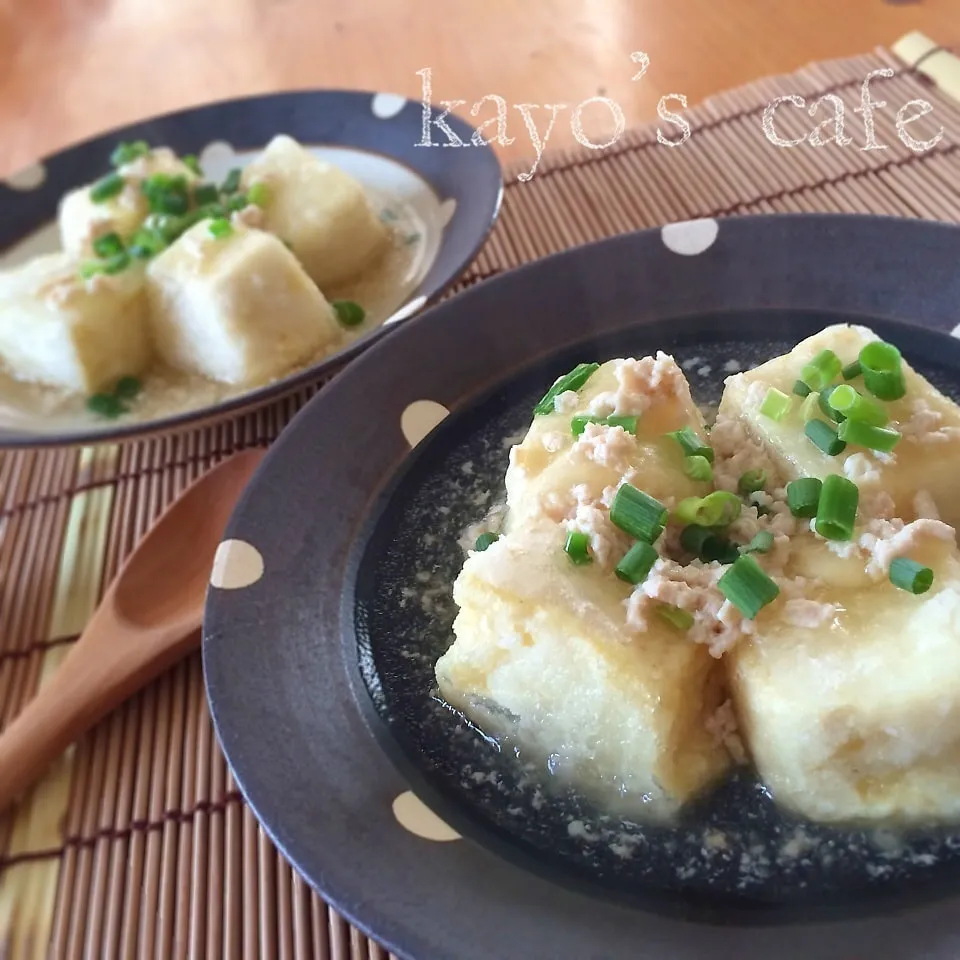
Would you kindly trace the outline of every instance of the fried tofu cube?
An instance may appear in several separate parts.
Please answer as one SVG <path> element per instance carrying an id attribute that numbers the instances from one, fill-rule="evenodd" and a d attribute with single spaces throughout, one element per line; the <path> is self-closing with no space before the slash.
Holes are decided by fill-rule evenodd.
<path id="1" fill-rule="evenodd" d="M 617 482 L 628 468 L 643 478 L 644 491 L 661 501 L 709 493 L 710 485 L 689 479 L 683 472 L 683 450 L 667 433 L 689 426 L 704 443 L 708 443 L 702 415 L 691 397 L 687 381 L 673 359 L 662 354 L 657 357 L 612 360 L 601 364 L 578 392 L 565 394 L 556 402 L 554 412 L 535 416 L 524 439 L 512 448 L 506 478 L 509 529 L 539 515 L 552 495 L 567 493 L 575 484 L 586 483 L 599 491 Z M 576 416 L 609 416 L 616 411 L 621 415 L 637 415 L 636 448 L 627 450 L 628 464 L 612 450 L 602 460 L 569 456 L 577 440 L 570 425 Z"/>
<path id="2" fill-rule="evenodd" d="M 904 434 L 889 458 L 851 445 L 835 457 L 825 454 L 805 434 L 800 398 L 794 397 L 791 411 L 779 422 L 760 414 L 759 406 L 771 386 L 789 395 L 803 368 L 820 350 L 831 349 L 845 365 L 856 360 L 862 347 L 878 337 L 863 326 L 833 325 L 799 343 L 792 351 L 746 372 L 728 378 L 720 407 L 720 415 L 741 419 L 750 433 L 766 447 L 787 480 L 802 476 L 825 477 L 832 473 L 844 473 L 864 491 L 881 490 L 894 499 L 896 515 L 910 521 L 922 513 L 915 500 L 922 491 L 931 496 L 944 521 L 956 525 L 960 520 L 960 499 L 955 494 L 956 475 L 960 472 L 960 408 L 905 362 L 903 366 L 907 395 L 886 405 L 890 418 L 889 426 Z M 862 381 L 855 378 L 851 384 L 864 392 Z"/>
<path id="3" fill-rule="evenodd" d="M 960 815 L 960 559 L 953 544 L 929 538 L 916 545 L 909 555 L 937 571 L 931 591 L 918 596 L 868 576 L 859 557 L 839 557 L 810 535 L 793 545 L 792 573 L 819 578 L 822 583 L 810 598 L 777 604 L 759 614 L 757 634 L 743 638 L 725 657 L 741 731 L 763 780 L 777 802 L 816 821 L 841 822 L 899 820 L 907 822 L 954 820 Z"/>
<path id="4" fill-rule="evenodd" d="M 116 171 L 125 179 L 125 186 L 119 194 L 98 204 L 91 198 L 89 185 L 73 190 L 64 196 L 59 208 L 59 226 L 62 246 L 64 250 L 77 256 L 90 255 L 94 241 L 101 236 L 114 232 L 128 239 L 141 225 L 150 212 L 148 202 L 141 189 L 141 183 L 150 176 L 160 173 L 184 177 L 189 184 L 199 180 L 194 172 L 180 160 L 172 150 L 159 146 L 136 160 L 122 166 Z"/>
<path id="5" fill-rule="evenodd" d="M 551 769 L 614 809 L 664 818 L 721 776 L 730 763 L 726 750 L 707 729 L 707 722 L 722 700 L 715 663 L 703 647 L 686 641 L 667 623 L 651 623 L 644 634 L 629 636 L 624 633 L 624 603 L 631 588 L 598 565 L 574 566 L 564 553 L 562 527 L 514 532 L 468 558 L 453 590 L 459 610 L 454 627 L 456 641 L 437 663 L 436 674 L 442 696 L 492 736 L 507 735 L 537 756 L 553 758 Z"/>
<path id="6" fill-rule="evenodd" d="M 134 265 L 119 274 L 81 279 L 78 262 L 66 253 L 43 254 L 15 269 L 0 274 L 0 359 L 8 372 L 17 379 L 56 387 L 71 392 L 91 394 L 112 388 L 121 377 L 139 375 L 150 361 L 151 353 L 148 335 L 142 270 Z"/>
<path id="7" fill-rule="evenodd" d="M 267 195 L 264 204 L 264 227 L 290 245 L 306 271 L 322 289 L 355 278 L 374 262 L 385 251 L 390 235 L 372 207 L 360 182 L 335 165 L 319 159 L 289 136 L 279 135 L 272 140 L 262 155 L 244 169 L 242 183 L 245 191 L 255 184 L 263 184 Z"/>
<path id="8" fill-rule="evenodd" d="M 489 733 L 510 735 L 537 754 L 554 757 L 554 767 L 606 804 L 635 813 L 667 816 L 721 775 L 730 764 L 729 754 L 708 723 L 721 705 L 720 668 L 704 646 L 686 640 L 674 627 L 656 617 L 640 629 L 628 623 L 627 602 L 633 588 L 619 579 L 612 570 L 633 542 L 609 520 L 608 504 L 622 479 L 662 501 L 706 492 L 711 488 L 684 476 L 682 449 L 662 433 L 688 425 L 703 437 L 702 423 L 683 376 L 671 358 L 605 363 L 577 393 L 560 397 L 553 413 L 535 416 L 526 438 L 513 451 L 507 478 L 507 533 L 485 551 L 470 554 L 454 586 L 454 598 L 459 610 L 454 626 L 455 641 L 436 666 L 441 694 Z M 570 420 L 579 412 L 602 416 L 630 409 L 640 415 L 636 439 L 617 425 L 593 424 L 575 439 Z M 575 527 L 589 536 L 592 564 L 576 565 L 563 550 L 567 532 Z"/>
<path id="9" fill-rule="evenodd" d="M 151 332 L 160 358 L 171 367 L 229 384 L 257 385 L 283 374 L 338 340 L 341 332 L 332 308 L 289 250 L 274 235 L 235 224 L 229 236 L 218 238 L 211 233 L 209 221 L 200 221 L 150 263 L 147 272 Z"/>

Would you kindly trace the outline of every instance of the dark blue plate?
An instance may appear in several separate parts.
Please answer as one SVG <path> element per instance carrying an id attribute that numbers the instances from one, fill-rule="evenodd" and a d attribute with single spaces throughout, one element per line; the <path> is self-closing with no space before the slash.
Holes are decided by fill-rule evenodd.
<path id="1" fill-rule="evenodd" d="M 242 791 L 271 836 L 307 879 L 347 917 L 403 958 L 477 960 L 496 958 L 742 958 L 953 958 L 960 950 L 960 834 L 913 834 L 893 861 L 871 832 L 822 829 L 787 818 L 745 778 L 729 783 L 670 830 L 613 822 L 573 793 L 541 795 L 523 772 L 432 696 L 432 665 L 450 640 L 450 584 L 462 559 L 455 539 L 498 493 L 506 463 L 506 438 L 526 428 L 532 399 L 575 361 L 671 350 L 684 365 L 698 400 L 716 401 L 727 370 L 765 360 L 830 322 L 862 321 L 890 339 L 940 387 L 960 397 L 960 341 L 949 336 L 960 291 L 960 230 L 950 226 L 866 217 L 782 216 L 695 222 L 616 238 L 546 259 L 469 290 L 369 351 L 306 406 L 270 451 L 231 519 L 208 599 L 203 642 L 207 688 L 217 732 Z M 784 862 L 777 857 L 801 828 L 821 853 Z M 704 826 L 725 832 L 732 855 L 713 858 L 700 848 Z"/>
<path id="2" fill-rule="evenodd" d="M 20 262 L 28 256 L 59 248 L 56 232 L 51 226 L 64 193 L 96 179 L 109 169 L 109 155 L 118 142 L 140 139 L 200 157 L 206 173 L 215 179 L 231 167 L 251 160 L 276 134 L 287 134 L 345 167 L 368 186 L 390 197 L 399 196 L 422 222 L 422 259 L 412 284 L 406 286 L 377 326 L 332 356 L 275 383 L 218 402 L 145 421 L 96 421 L 92 416 L 72 415 L 53 419 L 39 410 L 12 416 L 0 389 L 0 445 L 36 445 L 109 440 L 178 427 L 264 402 L 299 385 L 314 381 L 375 341 L 389 329 L 386 324 L 412 317 L 453 283 L 477 253 L 497 218 L 502 194 L 502 176 L 496 156 L 488 145 L 471 146 L 472 127 L 455 116 L 445 120 L 467 145 L 456 149 L 417 146 L 423 136 L 423 104 L 394 95 L 352 91 L 303 91 L 232 100 L 177 112 L 115 130 L 64 150 L 0 184 L 0 268 Z"/>

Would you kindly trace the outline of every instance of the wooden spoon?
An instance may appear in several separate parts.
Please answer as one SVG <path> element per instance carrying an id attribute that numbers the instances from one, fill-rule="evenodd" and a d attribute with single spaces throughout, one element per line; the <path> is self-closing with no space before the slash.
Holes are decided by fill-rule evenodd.
<path id="1" fill-rule="evenodd" d="M 224 461 L 197 479 L 160 517 L 125 562 L 87 626 L 55 673 L 0 737 L 0 812 L 31 785 L 58 755 L 109 712 L 198 645 L 206 592 L 215 554 L 236 501 L 266 451 L 251 448 Z"/>

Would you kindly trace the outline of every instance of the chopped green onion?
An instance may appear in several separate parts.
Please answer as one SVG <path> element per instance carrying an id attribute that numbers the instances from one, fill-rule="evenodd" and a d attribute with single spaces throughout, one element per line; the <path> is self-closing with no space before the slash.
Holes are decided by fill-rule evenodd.
<path id="1" fill-rule="evenodd" d="M 142 388 L 141 382 L 137 377 L 131 376 L 126 376 L 119 379 L 114 388 L 114 396 L 118 398 L 127 400 L 132 399 L 138 395 Z"/>
<path id="2" fill-rule="evenodd" d="M 685 456 L 702 456 L 712 463 L 715 456 L 713 449 L 702 441 L 695 431 L 689 425 L 678 430 L 667 433 L 666 436 L 671 437 L 679 444 Z"/>
<path id="3" fill-rule="evenodd" d="M 725 597 L 748 619 L 754 619 L 761 609 L 775 599 L 780 593 L 779 587 L 763 570 L 751 555 L 741 555 L 720 578 L 717 585 Z"/>
<path id="4" fill-rule="evenodd" d="M 810 477 L 796 479 L 788 483 L 786 487 L 787 503 L 792 515 L 799 518 L 812 518 L 816 516 L 822 489 L 822 481 L 818 478 Z"/>
<path id="5" fill-rule="evenodd" d="M 776 388 L 772 387 L 768 389 L 759 409 L 760 414 L 776 421 L 781 421 L 789 411 L 792 405 L 792 398 Z"/>
<path id="6" fill-rule="evenodd" d="M 94 239 L 92 246 L 94 253 L 101 258 L 107 258 L 124 252 L 124 245 L 122 240 L 117 232 L 112 232 Z"/>
<path id="7" fill-rule="evenodd" d="M 842 371 L 842 363 L 832 350 L 824 349 L 817 354 L 810 362 L 802 367 L 800 379 L 809 386 L 812 391 L 821 391 L 827 386 L 831 384 Z"/>
<path id="8" fill-rule="evenodd" d="M 87 399 L 86 406 L 90 411 L 106 418 L 113 419 L 126 412 L 126 408 L 119 398 L 109 394 L 94 394 Z"/>
<path id="9" fill-rule="evenodd" d="M 249 201 L 247 195 L 243 193 L 237 193 L 226 198 L 226 207 L 229 212 L 237 212 L 244 209 L 249 205 Z"/>
<path id="10" fill-rule="evenodd" d="M 740 554 L 759 553 L 767 553 L 772 548 L 774 541 L 774 536 L 770 531 L 764 530 L 760 530 L 754 536 L 748 544 L 741 548 Z"/>
<path id="11" fill-rule="evenodd" d="M 730 524 L 740 516 L 742 503 L 738 496 L 728 491 L 715 491 L 703 498 L 693 497 L 684 498 L 676 507 L 675 514 L 680 522 L 708 527 L 724 526 Z"/>
<path id="12" fill-rule="evenodd" d="M 592 562 L 592 558 L 589 553 L 589 547 L 590 537 L 585 533 L 576 531 L 572 531 L 568 533 L 565 543 L 564 550 L 575 565 L 584 565 Z"/>
<path id="13" fill-rule="evenodd" d="M 854 387 L 847 384 L 841 384 L 834 388 L 830 396 L 829 404 L 839 413 L 843 414 L 845 419 L 854 420 L 880 427 L 885 426 L 889 420 L 888 412 L 881 404 L 869 397 L 862 396 Z"/>
<path id="14" fill-rule="evenodd" d="M 843 367 L 842 373 L 843 379 L 849 381 L 861 375 L 861 365 L 859 359 Z"/>
<path id="15" fill-rule="evenodd" d="M 201 183 L 194 187 L 193 192 L 194 202 L 199 206 L 203 206 L 217 203 L 219 199 L 219 191 L 215 184 L 208 183 Z"/>
<path id="16" fill-rule="evenodd" d="M 220 188 L 221 192 L 227 194 L 231 194 L 236 193 L 240 186 L 242 171 L 238 168 L 234 168 L 229 171 Z"/>
<path id="17" fill-rule="evenodd" d="M 184 176 L 157 173 L 143 180 L 140 185 L 141 192 L 146 196 L 151 212 L 176 216 L 184 214 L 188 211 L 190 204 L 187 180 Z"/>
<path id="18" fill-rule="evenodd" d="M 204 175 L 197 156 L 189 153 L 181 158 L 181 162 L 194 174 L 201 177 Z"/>
<path id="19" fill-rule="evenodd" d="M 125 184 L 124 178 L 119 173 L 111 173 L 97 181 L 90 187 L 90 198 L 93 203 L 102 203 L 116 196 L 123 191 Z"/>
<path id="20" fill-rule="evenodd" d="M 693 524 L 682 529 L 680 536 L 680 543 L 683 549 L 705 562 L 711 562 L 715 561 L 727 564 L 734 562 L 739 555 L 737 547 L 716 530 Z"/>
<path id="21" fill-rule="evenodd" d="M 889 579 L 897 587 L 918 596 L 928 591 L 932 585 L 934 578 L 934 574 L 931 568 L 922 565 L 911 559 L 904 557 L 897 557 L 891 561 L 889 569 Z"/>
<path id="22" fill-rule="evenodd" d="M 833 474 L 826 477 L 823 483 L 814 525 L 818 534 L 828 540 L 843 541 L 850 540 L 853 535 L 859 499 L 859 492 L 856 484 L 842 476 Z"/>
<path id="23" fill-rule="evenodd" d="M 900 352 L 896 347 L 883 341 L 874 341 L 863 347 L 858 357 L 866 389 L 880 400 L 891 401 L 899 399 L 905 395 L 906 387 L 901 365 L 902 359 Z"/>
<path id="24" fill-rule="evenodd" d="M 266 183 L 262 182 L 256 182 L 250 186 L 247 192 L 247 198 L 250 203 L 262 208 L 269 202 L 270 194 L 270 190 Z"/>
<path id="25" fill-rule="evenodd" d="M 843 440 L 851 444 L 872 450 L 887 453 L 891 452 L 900 440 L 902 436 L 897 430 L 875 426 L 850 419 L 840 426 L 838 436 Z"/>
<path id="26" fill-rule="evenodd" d="M 660 502 L 628 483 L 624 483 L 618 488 L 609 512 L 610 521 L 617 527 L 634 538 L 652 543 L 660 536 L 668 516 L 668 511 Z"/>
<path id="27" fill-rule="evenodd" d="M 819 392 L 812 392 L 804 399 L 800 409 L 800 417 L 805 422 L 812 419 L 816 419 L 820 410 L 819 401 L 820 397 Z"/>
<path id="28" fill-rule="evenodd" d="M 150 151 L 149 145 L 142 140 L 126 143 L 119 143 L 110 156 L 110 162 L 113 167 L 118 168 L 122 166 L 133 162 L 143 156 L 147 155 Z"/>
<path id="29" fill-rule="evenodd" d="M 149 259 L 162 251 L 168 244 L 165 238 L 156 230 L 142 227 L 131 238 L 128 252 L 133 257 L 144 260 Z"/>
<path id="30" fill-rule="evenodd" d="M 167 245 L 172 243 L 194 222 L 188 217 L 181 217 L 158 213 L 150 213 L 144 222 L 143 229 L 160 236 Z M 193 211 L 191 216 L 197 212 Z"/>
<path id="31" fill-rule="evenodd" d="M 834 456 L 842 452 L 846 448 L 846 443 L 838 438 L 837 431 L 822 420 L 809 420 L 805 423 L 804 430 L 806 435 L 821 451 L 830 456 Z"/>
<path id="32" fill-rule="evenodd" d="M 110 275 L 116 275 L 130 266 L 131 258 L 125 250 L 108 258 L 84 263 L 80 268 L 80 276 L 84 279 L 89 279 L 99 274 Z"/>
<path id="33" fill-rule="evenodd" d="M 618 578 L 634 585 L 644 581 L 658 558 L 658 554 L 655 548 L 649 543 L 643 540 L 638 540 L 622 558 L 615 568 L 615 572 Z"/>
<path id="34" fill-rule="evenodd" d="M 667 604 L 661 604 L 655 609 L 658 615 L 678 630 L 687 631 L 694 624 L 694 618 L 691 613 L 678 607 Z"/>
<path id="35" fill-rule="evenodd" d="M 763 490 L 767 480 L 767 475 L 765 470 L 761 469 L 755 469 L 744 472 L 740 477 L 738 483 L 738 490 L 742 495 L 746 495 Z"/>
<path id="36" fill-rule="evenodd" d="M 557 396 L 568 391 L 578 391 L 599 367 L 599 363 L 581 363 L 570 372 L 557 379 L 541 400 L 534 406 L 534 415 L 541 415 L 555 413 L 554 403 Z"/>
<path id="37" fill-rule="evenodd" d="M 475 550 L 479 552 L 485 551 L 487 548 L 499 539 L 499 535 L 492 532 L 486 532 L 477 537 L 475 544 Z"/>
<path id="38" fill-rule="evenodd" d="M 209 233 L 214 237 L 218 239 L 223 239 L 232 235 L 234 231 L 233 226 L 230 221 L 224 218 L 211 220 L 208 226 Z"/>
<path id="39" fill-rule="evenodd" d="M 807 396 L 812 392 L 809 386 L 801 380 L 796 380 L 792 389 L 792 393 L 802 398 Z"/>
<path id="40" fill-rule="evenodd" d="M 706 457 L 699 455 L 684 457 L 684 471 L 687 477 L 695 481 L 710 481 L 714 478 L 710 461 Z"/>
<path id="41" fill-rule="evenodd" d="M 831 402 L 831 398 L 836 390 L 845 385 L 840 385 L 836 386 L 830 386 L 826 388 L 818 394 L 818 405 L 821 413 L 829 419 L 838 423 L 842 423 L 846 418 L 845 414 L 834 407 Z"/>
<path id="42" fill-rule="evenodd" d="M 571 421 L 571 431 L 574 436 L 581 436 L 587 425 L 591 423 L 609 427 L 620 427 L 626 432 L 636 436 L 639 417 L 633 416 L 622 416 L 612 415 L 604 418 L 590 415 L 579 415 L 573 417 Z"/>
<path id="43" fill-rule="evenodd" d="M 354 301 L 342 300 L 335 300 L 330 303 L 335 312 L 338 320 L 343 326 L 350 327 L 354 327 L 363 323 L 366 315 L 364 308 Z"/>

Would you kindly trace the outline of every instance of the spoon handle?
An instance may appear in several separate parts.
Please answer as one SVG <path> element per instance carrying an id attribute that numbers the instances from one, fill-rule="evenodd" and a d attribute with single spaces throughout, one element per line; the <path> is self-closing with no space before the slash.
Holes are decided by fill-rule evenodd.
<path id="1" fill-rule="evenodd" d="M 0 736 L 0 812 L 4 809 L 35 781 L 62 752 L 117 706 L 200 643 L 199 622 L 193 630 L 180 630 L 181 642 L 172 644 L 166 637 L 137 638 L 137 644 L 131 646 L 130 637 L 95 618 L 46 683 Z"/>

